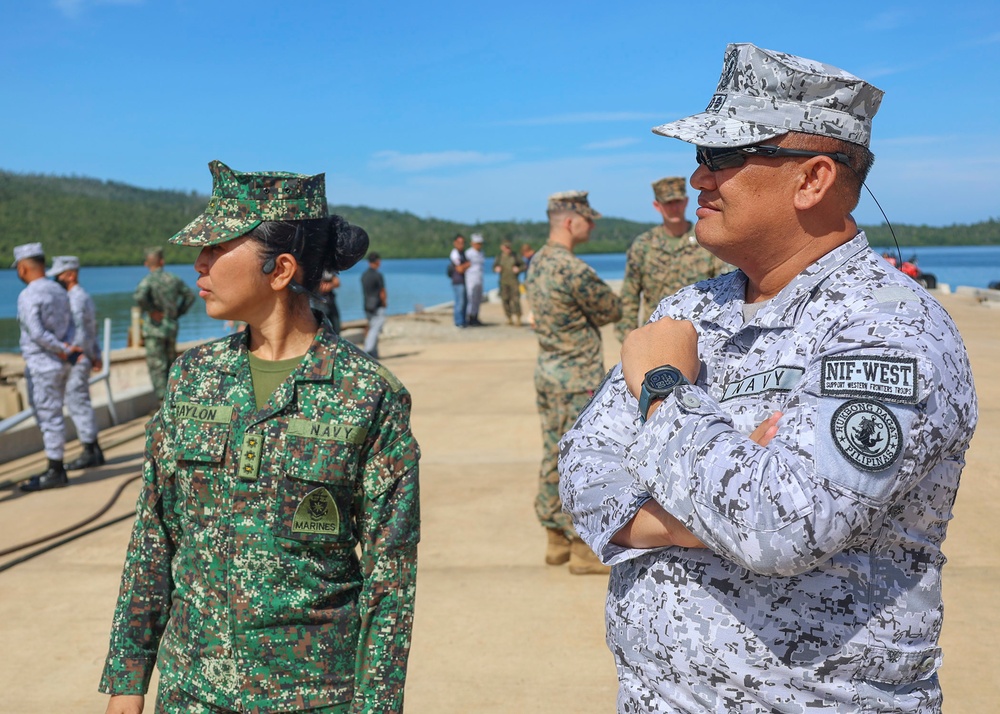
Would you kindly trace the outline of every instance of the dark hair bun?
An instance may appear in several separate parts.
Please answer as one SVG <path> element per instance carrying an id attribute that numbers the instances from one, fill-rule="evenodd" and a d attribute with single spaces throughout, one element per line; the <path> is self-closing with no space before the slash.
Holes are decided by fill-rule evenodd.
<path id="1" fill-rule="evenodd" d="M 334 240 L 334 249 L 327 263 L 328 268 L 337 271 L 345 271 L 357 263 L 368 253 L 369 239 L 367 232 L 363 228 L 351 224 L 338 215 L 331 215 L 330 231 Z"/>

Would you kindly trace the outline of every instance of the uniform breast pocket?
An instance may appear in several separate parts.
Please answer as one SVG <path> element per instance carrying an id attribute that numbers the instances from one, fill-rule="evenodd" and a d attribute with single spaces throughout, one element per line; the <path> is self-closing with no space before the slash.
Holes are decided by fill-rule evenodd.
<path id="1" fill-rule="evenodd" d="M 177 501 L 176 509 L 181 510 L 180 515 L 197 522 L 210 521 L 214 519 L 225 499 L 223 469 L 230 430 L 230 424 L 196 422 L 192 421 L 179 423 L 175 450 L 178 484 L 183 497 Z"/>
<path id="2" fill-rule="evenodd" d="M 358 455 L 357 447 L 353 445 L 296 436 L 286 435 L 286 443 L 279 478 L 276 483 L 277 495 L 277 508 L 273 534 L 279 537 L 304 542 L 318 542 L 352 548 L 356 541 L 353 513 L 354 489 Z"/>

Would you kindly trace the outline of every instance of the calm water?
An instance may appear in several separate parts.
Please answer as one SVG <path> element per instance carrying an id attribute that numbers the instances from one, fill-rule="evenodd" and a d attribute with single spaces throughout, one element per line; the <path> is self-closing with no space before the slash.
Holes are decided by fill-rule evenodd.
<path id="1" fill-rule="evenodd" d="M 408 313 L 452 301 L 452 290 L 445 272 L 447 257 L 427 259 L 384 259 L 381 268 L 386 280 L 390 314 Z M 962 247 L 922 247 L 918 249 L 902 248 L 903 259 L 916 255 L 922 271 L 935 274 L 939 282 L 948 283 L 953 289 L 959 285 L 984 288 L 990 283 L 1000 280 L 1000 246 L 966 246 Z M 108 317 L 112 319 L 112 348 L 125 347 L 133 289 L 147 272 L 143 266 L 113 267 L 83 267 L 80 281 L 94 298 L 99 320 Z M 2 269 L 0 273 L 0 351 L 18 351 L 19 330 L 16 319 L 16 298 L 23 286 L 12 269 Z M 363 319 L 362 296 L 360 278 L 368 263 L 363 262 L 341 275 L 341 286 L 337 291 L 337 301 L 343 321 Z M 224 324 L 206 316 L 203 302 L 199 299 L 189 313 L 182 318 L 179 339 L 183 341 L 218 337 L 225 334 Z M 625 255 L 620 254 L 581 255 L 605 280 L 617 280 L 623 278 Z M 167 270 L 178 275 L 194 290 L 197 276 L 192 265 L 167 266 Z M 497 288 L 497 277 L 492 271 L 492 260 L 486 260 L 485 289 Z"/>

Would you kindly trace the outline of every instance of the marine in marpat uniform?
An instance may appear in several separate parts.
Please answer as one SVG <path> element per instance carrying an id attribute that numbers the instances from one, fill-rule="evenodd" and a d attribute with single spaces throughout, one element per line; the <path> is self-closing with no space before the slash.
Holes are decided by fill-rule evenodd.
<path id="1" fill-rule="evenodd" d="M 699 245 L 695 236 L 694 225 L 686 219 L 685 213 L 688 202 L 685 177 L 667 177 L 652 183 L 654 195 L 653 207 L 661 215 L 662 223 L 637 237 L 627 251 L 625 273 L 620 293 L 622 304 L 622 318 L 616 325 L 616 336 L 622 342 L 629 332 L 648 321 L 649 316 L 663 298 L 673 294 L 682 287 L 716 276 L 732 268 Z"/>
<path id="2" fill-rule="evenodd" d="M 410 429 L 410 394 L 390 371 L 321 324 L 308 304 L 325 271 L 345 271 L 365 255 L 369 239 L 363 230 L 327 213 L 324 177 L 278 172 L 242 173 L 213 160 L 213 195 L 207 211 L 170 240 L 202 249 L 194 266 L 209 316 L 247 322 L 246 330 L 186 351 L 172 366 L 165 401 L 147 428 L 144 477 L 100 690 L 111 695 L 109 713 L 139 712 L 155 663 L 160 671 L 157 712 L 401 712 L 412 621 L 419 535 L 418 447 Z"/>
<path id="3" fill-rule="evenodd" d="M 940 713 L 941 549 L 978 412 L 973 380 L 963 341 L 949 315 L 932 296 L 875 254 L 851 217 L 873 158 L 868 146 L 882 91 L 837 67 L 745 44 L 731 44 L 726 51 L 722 76 L 706 111 L 653 129 L 695 145 L 698 164 L 690 183 L 699 192 L 696 230 L 700 244 L 740 270 L 683 289 L 660 303 L 649 324 L 632 332 L 622 347 L 622 359 L 562 443 L 562 497 L 581 535 L 612 568 L 607 605 L 608 642 L 619 672 L 619 712 Z"/>
<path id="4" fill-rule="evenodd" d="M 534 254 L 526 281 L 527 297 L 534 315 L 534 327 L 539 344 L 539 354 L 534 376 L 537 405 L 541 421 L 543 450 L 535 508 L 537 517 L 547 532 L 546 562 L 552 566 L 570 562 L 570 571 L 575 574 L 609 572 L 579 538 L 562 506 L 559 495 L 558 452 L 559 439 L 573 423 L 601 381 L 604 373 L 600 327 L 618 320 L 621 315 L 619 298 L 591 267 L 573 254 L 574 248 L 587 240 L 600 214 L 589 205 L 587 191 L 569 191 L 553 194 L 549 199 L 547 208 L 550 230 L 548 242 Z"/>
<path id="5" fill-rule="evenodd" d="M 96 310 L 92 299 L 79 282 L 79 259 L 75 256 L 55 256 L 51 269 L 46 274 L 65 288 L 68 294 L 74 329 L 73 344 L 80 348 L 81 352 L 76 362 L 72 365 L 66 386 L 65 397 L 66 408 L 75 426 L 83 451 L 81 455 L 64 466 L 68 471 L 100 466 L 106 462 L 98 440 L 98 427 L 90 395 L 90 373 L 102 369 L 102 356 L 97 333 Z"/>
<path id="6" fill-rule="evenodd" d="M 30 243 L 14 247 L 14 267 L 19 278 L 27 285 L 18 296 L 17 311 L 20 328 L 20 350 L 24 361 L 28 395 L 41 431 L 48 464 L 44 473 L 33 476 L 19 487 L 23 491 L 36 491 L 67 486 L 68 478 L 64 467 L 65 427 L 63 414 L 64 394 L 71 363 L 80 356 L 79 348 L 72 345 L 73 333 L 69 300 L 65 290 L 45 277 L 45 258 L 41 243 Z"/>
<path id="7" fill-rule="evenodd" d="M 195 300 L 194 294 L 179 277 L 164 270 L 164 257 L 161 247 L 147 250 L 144 263 L 150 273 L 140 281 L 134 293 L 133 299 L 143 312 L 142 331 L 145 346 L 147 366 L 154 392 L 159 402 L 163 401 L 169 368 L 176 358 L 176 344 L 179 327 L 178 319 L 189 310 Z"/>

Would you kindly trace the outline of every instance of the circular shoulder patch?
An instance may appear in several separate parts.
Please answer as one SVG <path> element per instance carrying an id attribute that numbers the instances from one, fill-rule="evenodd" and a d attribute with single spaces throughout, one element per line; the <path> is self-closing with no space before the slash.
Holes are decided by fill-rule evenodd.
<path id="1" fill-rule="evenodd" d="M 843 404 L 834 412 L 831 422 L 831 430 L 834 442 L 841 453 L 853 464 L 865 471 L 876 472 L 884 470 L 894 462 L 900 454 L 902 449 L 901 428 L 899 422 L 890 410 L 880 403 L 868 400 L 852 400 Z"/>

